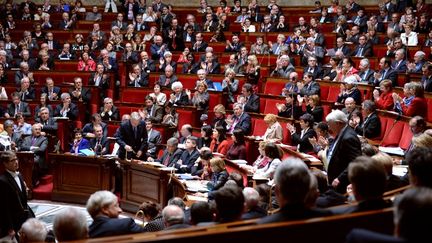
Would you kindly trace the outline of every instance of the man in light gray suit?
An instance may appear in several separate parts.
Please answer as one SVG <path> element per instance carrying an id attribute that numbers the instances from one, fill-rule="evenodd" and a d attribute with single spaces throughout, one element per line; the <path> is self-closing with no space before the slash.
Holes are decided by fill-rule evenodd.
<path id="1" fill-rule="evenodd" d="M 160 132 L 154 129 L 153 128 L 152 120 L 148 119 L 146 121 L 146 128 L 147 132 L 148 144 L 147 156 L 153 158 L 153 159 L 157 158 L 158 147 L 161 143 L 162 140 Z"/>
<path id="2" fill-rule="evenodd" d="M 45 136 L 41 136 L 42 128 L 41 124 L 37 123 L 32 126 L 32 135 L 25 137 L 22 143 L 19 147 L 19 151 L 31 151 L 34 153 L 34 157 L 35 165 L 33 169 L 33 175 L 32 177 L 33 185 L 36 186 L 39 179 L 47 170 L 49 168 L 45 162 L 45 154 L 48 144 L 48 140 Z"/>

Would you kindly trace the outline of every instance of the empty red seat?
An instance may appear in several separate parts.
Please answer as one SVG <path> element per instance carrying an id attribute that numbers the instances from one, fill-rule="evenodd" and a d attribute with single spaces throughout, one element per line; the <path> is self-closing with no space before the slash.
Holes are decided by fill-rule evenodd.
<path id="1" fill-rule="evenodd" d="M 383 138 L 380 144 L 382 146 L 395 147 L 399 146 L 399 144 L 404 128 L 404 122 L 400 121 L 396 121 L 396 120 L 391 118 L 387 118 L 388 120 L 386 124 L 386 128 L 384 134 L 383 133 Z"/>
<path id="2" fill-rule="evenodd" d="M 407 150 L 409 147 L 410 146 L 413 135 L 410 128 L 409 123 L 405 122 L 404 125 L 402 135 L 399 143 L 399 147 L 405 150 Z"/>

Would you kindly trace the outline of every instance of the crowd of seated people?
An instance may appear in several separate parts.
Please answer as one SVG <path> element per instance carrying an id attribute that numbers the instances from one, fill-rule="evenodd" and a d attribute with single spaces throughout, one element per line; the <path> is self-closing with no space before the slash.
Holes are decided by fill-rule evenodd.
<path id="1" fill-rule="evenodd" d="M 71 5 L 67 3 L 37 7 L 30 0 L 18 5 L 9 2 L 4 5 L 0 30 L 0 76 L 1 94 L 0 117 L 12 119 L 4 122 L 2 135 L 8 138 L 0 148 L 26 150 L 25 137 L 39 137 L 39 133 L 31 131 L 40 128 L 43 135 L 56 133 L 54 116 L 68 118 L 73 121 L 80 120 L 84 128 L 73 130 L 74 137 L 66 151 L 76 154 L 88 148 L 101 155 L 110 153 L 106 122 L 122 121 L 120 128 L 114 136 L 123 155 L 133 152 L 139 153 L 139 158 L 156 161 L 185 173 L 200 171 L 199 177 L 208 179 L 214 192 L 210 197 L 217 201 L 225 195 L 218 195 L 223 183 L 232 184 L 221 162 L 211 158 L 204 152 L 207 147 L 216 155 L 231 160 L 246 160 L 249 135 L 255 135 L 252 116 L 263 112 L 264 80 L 270 76 L 283 80 L 280 101 L 272 113 L 265 114 L 264 121 L 268 127 L 264 134 L 257 134 L 265 141 L 260 146 L 258 159 L 247 170 L 272 180 L 277 185 L 285 180 L 277 175 L 278 168 L 286 169 L 277 144 L 285 140 L 284 129 L 291 135 L 291 146 L 301 152 L 316 155 L 323 161 L 328 174 L 327 186 L 342 194 L 346 192 L 346 186 L 351 183 L 354 197 L 359 201 L 362 197 L 355 179 L 355 159 L 360 153 L 360 142 L 354 138 L 357 134 L 369 139 L 380 137 L 382 129 L 376 109 L 398 112 L 402 115 L 427 119 L 428 103 L 425 97 L 432 89 L 432 67 L 428 53 L 432 45 L 432 24 L 428 18 L 427 5 L 418 4 L 416 13 L 411 6 L 392 6 L 391 0 L 377 7 L 378 16 L 351 0 L 345 7 L 336 0 L 328 7 L 319 7 L 313 11 L 321 17 L 300 17 L 293 27 L 288 20 L 289 12 L 272 0 L 268 6 L 261 6 L 254 1 L 247 6 L 236 0 L 232 7 L 224 0 L 220 1 L 220 6 L 209 6 L 205 0 L 200 1 L 200 10 L 182 19 L 183 15 L 176 15 L 176 8 L 157 0 L 150 6 L 139 6 L 139 2 L 129 1 L 120 7 L 115 20 L 105 28 L 105 15 L 96 7 L 83 16 L 80 0 Z M 176 110 L 193 105 L 202 125 L 200 138 L 193 135 L 191 125 L 180 129 L 182 139 L 167 137 L 166 148 L 159 153 L 162 142 L 155 125 L 164 124 L 173 127 L 184 123 Z M 289 203 L 290 195 L 276 186 L 275 193 L 280 202 L 282 218 L 303 218 L 299 215 L 283 214 L 292 206 L 309 215 L 326 215 L 330 212 L 318 212 L 310 205 L 297 205 L 307 197 L 311 200 L 318 195 L 309 195 L 313 182 L 303 180 L 304 198 L 295 198 Z M 143 96 L 143 108 L 131 114 L 131 119 L 121 119 L 117 103 L 126 89 L 152 90 Z M 341 87 L 334 107 L 345 106 L 340 113 L 327 116 L 322 106 L 320 80 L 340 83 Z M 61 63 L 74 62 L 72 86 L 67 86 L 54 78 L 40 75 L 54 71 L 63 72 Z M 210 97 L 216 88 L 216 78 L 221 82 L 224 104 L 213 104 Z M 34 31 L 20 31 L 19 24 L 30 19 L 41 22 Z M 415 134 L 412 143 L 421 146 L 428 143 L 428 135 L 424 130 Z M 375 86 L 371 99 L 367 99 L 358 87 L 360 83 Z M 222 214 L 210 221 L 226 222 L 242 218 L 241 214 L 227 215 Z M 130 145 L 128 139 L 137 126 L 142 144 Z M 409 73 L 422 78 L 405 81 L 401 94 L 398 78 Z M 64 30 L 82 31 L 69 40 L 57 38 Z M 293 123 L 283 127 L 278 121 L 279 117 L 292 118 L 299 121 L 300 128 Z M 90 33 L 79 28 L 81 20 L 92 21 Z M 179 213 L 177 208 L 150 215 L 152 219 L 158 216 Z M 228 188 L 223 193 L 245 199 L 237 189 Z M 241 32 L 225 37 L 224 33 L 237 26 Z M 263 33 L 254 41 L 247 40 L 252 32 Z M 96 114 L 90 117 L 90 105 L 97 105 Z M 334 44 L 325 38 L 328 34 L 336 36 Z M 40 102 L 34 110 L 30 107 L 40 96 Z M 331 31 L 327 32 L 327 23 L 335 23 Z M 377 52 L 378 45 L 385 46 L 385 52 Z M 261 222 L 278 221 L 278 217 L 267 219 Z M 169 218 L 167 228 L 177 221 Z M 33 117 L 40 125 L 32 128 Z M 36 147 L 29 150 L 38 151 L 37 156 L 44 156 Z M 345 158 L 346 149 L 355 151 Z M 214 121 L 206 120 L 214 112 Z M 268 54 L 268 64 L 261 59 Z M 56 13 L 61 14 L 61 19 L 54 19 Z M 183 74 L 194 79 L 185 81 Z M 274 31 L 275 39 L 268 38 Z M 415 54 L 410 52 L 418 45 Z M 329 60 L 329 66 L 324 64 L 324 60 Z M 98 89 L 100 97 L 94 98 Z M 385 31 L 388 35 L 382 40 Z M 407 152 L 414 150 L 412 145 Z"/>

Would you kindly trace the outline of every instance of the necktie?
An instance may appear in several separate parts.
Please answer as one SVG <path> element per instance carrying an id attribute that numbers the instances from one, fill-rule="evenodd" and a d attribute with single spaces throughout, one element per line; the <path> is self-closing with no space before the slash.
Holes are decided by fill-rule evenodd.
<path id="1" fill-rule="evenodd" d="M 137 139 L 138 135 L 137 127 L 133 127 L 135 139 L 136 137 Z"/>
<path id="2" fill-rule="evenodd" d="M 368 71 L 367 69 L 364 73 L 362 80 L 366 81 L 367 73 L 368 75 Z"/>
<path id="3" fill-rule="evenodd" d="M 163 163 L 165 166 L 169 166 L 168 165 L 170 158 L 170 154 L 167 154 L 167 155 L 164 160 Z"/>
<path id="4" fill-rule="evenodd" d="M 381 77 L 381 80 L 385 79 L 385 78 L 387 71 L 388 70 L 384 70 L 384 71 Z"/>
<path id="5" fill-rule="evenodd" d="M 34 145 L 36 141 L 36 137 L 32 137 L 31 144 L 31 146 L 35 146 Z"/>
<path id="6" fill-rule="evenodd" d="M 362 55 L 363 47 L 360 47 L 357 53 L 357 57 L 361 57 Z"/>
<path id="7" fill-rule="evenodd" d="M 360 18 L 361 17 L 357 16 L 354 22 L 356 25 L 359 25 L 360 19 Z"/>
<path id="8" fill-rule="evenodd" d="M 14 116 L 16 116 L 19 111 L 19 104 L 15 106 L 15 112 Z"/>

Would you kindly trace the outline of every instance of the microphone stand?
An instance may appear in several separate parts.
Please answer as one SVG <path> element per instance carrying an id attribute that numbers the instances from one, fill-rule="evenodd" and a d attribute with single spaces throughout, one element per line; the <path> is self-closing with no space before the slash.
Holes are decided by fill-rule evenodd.
<path id="1" fill-rule="evenodd" d="M 398 121 L 399 121 L 401 117 L 401 113 L 399 112 L 397 116 L 394 120 L 392 125 L 388 131 L 388 132 L 384 134 L 383 138 L 379 144 L 379 146 L 381 146 L 383 142 L 391 132 L 394 127 Z M 363 129 L 364 131 L 364 128 Z"/>

